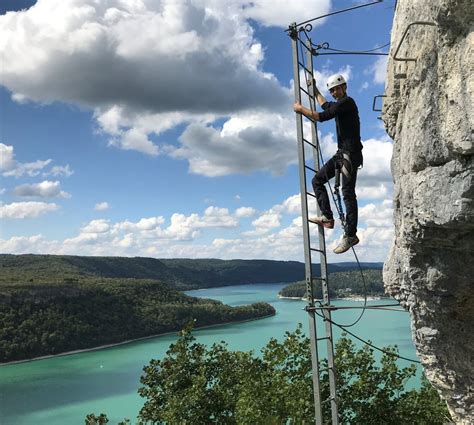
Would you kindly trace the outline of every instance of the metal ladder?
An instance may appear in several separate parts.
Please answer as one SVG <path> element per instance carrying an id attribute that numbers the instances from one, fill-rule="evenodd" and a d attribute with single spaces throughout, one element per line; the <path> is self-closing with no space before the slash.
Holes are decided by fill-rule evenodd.
<path id="1" fill-rule="evenodd" d="M 315 174 L 320 168 L 319 144 L 316 124 L 315 120 L 309 120 L 311 124 L 311 141 L 305 138 L 303 131 L 303 118 L 302 114 L 296 114 L 297 137 L 303 230 L 305 266 L 306 297 L 308 305 L 304 308 L 308 312 L 312 364 L 314 401 L 315 407 L 315 425 L 322 425 L 326 423 L 339 424 L 338 405 L 336 394 L 336 372 L 334 362 L 334 344 L 332 328 L 330 301 L 328 289 L 327 262 L 324 228 L 318 224 L 318 243 L 312 244 L 308 215 L 308 198 L 315 198 L 315 195 L 307 190 L 307 170 Z M 295 101 L 301 102 L 302 93 L 308 97 L 313 111 L 316 107 L 316 100 L 313 84 L 305 88 L 301 86 L 300 75 L 300 70 L 307 74 L 305 80 L 313 81 L 313 59 L 312 48 L 310 38 L 305 44 L 300 40 L 296 24 L 292 24 L 289 33 L 292 45 Z M 326 400 L 322 400 L 318 344 L 322 340 L 326 340 L 330 396 Z M 313 284 L 322 284 L 323 298 L 321 312 L 325 326 L 325 337 L 317 338 L 316 317 L 316 307 L 313 294 Z M 316 276 L 312 263 L 312 252 L 319 253 L 320 263 L 320 276 Z M 330 403 L 331 409 L 331 422 L 324 420 L 322 407 L 326 403 Z M 313 167 L 306 164 L 305 147 L 310 147 L 313 154 Z M 306 65 L 298 50 L 299 46 L 306 51 Z M 315 199 L 317 207 L 317 212 L 320 216 L 320 210 Z"/>

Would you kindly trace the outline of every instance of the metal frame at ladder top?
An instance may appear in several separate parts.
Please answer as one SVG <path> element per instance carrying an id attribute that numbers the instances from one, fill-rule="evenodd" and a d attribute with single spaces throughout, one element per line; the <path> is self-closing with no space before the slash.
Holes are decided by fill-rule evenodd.
<path id="1" fill-rule="evenodd" d="M 331 424 L 339 424 L 338 405 L 336 394 L 336 372 L 334 362 L 334 344 L 330 309 L 326 308 L 321 309 L 325 326 L 325 337 L 317 338 L 316 315 L 316 309 L 313 292 L 313 284 L 322 284 L 323 306 L 328 307 L 330 303 L 328 288 L 327 263 L 324 227 L 314 224 L 318 232 L 318 243 L 317 248 L 312 246 L 311 242 L 310 223 L 308 219 L 308 197 L 315 198 L 314 194 L 307 191 L 307 171 L 314 173 L 320 170 L 319 151 L 319 146 L 316 122 L 311 119 L 311 142 L 304 137 L 303 130 L 303 118 L 302 114 L 296 114 L 296 120 L 302 216 L 305 263 L 306 298 L 308 304 L 304 309 L 308 312 L 313 379 L 313 386 L 315 409 L 315 421 L 316 425 L 328 424 L 330 420 L 324 420 L 322 407 L 326 402 L 331 404 Z M 291 39 L 293 60 L 295 101 L 301 102 L 302 92 L 309 97 L 311 109 L 315 111 L 316 103 L 314 84 L 310 84 L 306 89 L 301 86 L 300 75 L 300 69 L 306 74 L 305 81 L 313 82 L 313 57 L 310 39 L 304 45 L 299 38 L 297 26 L 293 24 L 290 28 L 289 34 Z M 325 340 L 327 345 L 327 354 L 330 397 L 322 401 L 318 346 L 318 341 Z M 320 276 L 315 276 L 312 264 L 312 252 L 318 252 L 320 257 Z M 307 165 L 305 155 L 305 146 L 311 147 L 313 155 L 314 168 Z M 298 42 L 305 49 L 307 59 L 305 65 L 304 58 L 299 57 Z M 315 199 L 317 210 L 317 214 L 320 215 L 320 210 Z"/>

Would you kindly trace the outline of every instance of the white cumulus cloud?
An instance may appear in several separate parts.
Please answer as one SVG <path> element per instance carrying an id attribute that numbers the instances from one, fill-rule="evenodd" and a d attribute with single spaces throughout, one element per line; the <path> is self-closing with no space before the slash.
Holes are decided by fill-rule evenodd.
<path id="1" fill-rule="evenodd" d="M 393 148 L 392 142 L 388 140 L 380 140 L 371 138 L 367 140 L 363 140 L 363 147 L 364 165 L 362 170 L 359 174 L 358 181 L 370 181 L 372 185 L 382 182 L 392 182 L 392 179 L 390 165 Z"/>
<path id="2" fill-rule="evenodd" d="M 42 172 L 42 176 L 63 176 L 68 177 L 74 174 L 69 165 L 63 166 L 52 166 L 50 170 L 45 170 L 53 161 L 52 159 L 42 160 L 38 160 L 30 162 L 21 162 L 16 160 L 13 146 L 0 143 L 0 173 L 5 177 L 12 177 L 19 178 L 26 175 L 26 176 L 33 177 L 37 176 Z"/>
<path id="3" fill-rule="evenodd" d="M 108 231 L 109 231 L 110 227 L 109 221 L 104 219 L 100 219 L 96 220 L 93 220 L 86 225 L 80 230 L 84 234 L 89 234 L 104 233 Z"/>
<path id="4" fill-rule="evenodd" d="M 0 171 L 4 177 L 20 177 L 24 175 L 35 176 L 39 174 L 41 170 L 51 163 L 53 159 L 39 160 L 32 162 L 23 163 L 19 162 L 14 159 L 14 147 L 0 143 Z"/>
<path id="5" fill-rule="evenodd" d="M 49 176 L 47 175 L 69 177 L 74 174 L 74 172 L 71 168 L 69 164 L 65 165 L 67 166 L 53 166 L 49 172 L 43 173 L 43 176 Z"/>
<path id="6" fill-rule="evenodd" d="M 379 84 L 384 84 L 385 82 L 387 65 L 388 61 L 388 56 L 380 56 L 373 64 L 369 69 L 368 72 L 372 74 L 373 74 L 373 79 L 374 83 Z"/>
<path id="7" fill-rule="evenodd" d="M 266 114 L 254 113 L 252 114 L 242 114 L 234 117 L 225 122 L 221 129 L 214 128 L 210 126 L 195 124 L 189 126 L 180 137 L 181 146 L 177 148 L 170 148 L 169 153 L 172 157 L 188 160 L 190 172 L 209 176 L 221 176 L 231 174 L 248 174 L 257 170 L 266 170 L 276 175 L 282 175 L 287 167 L 297 161 L 294 128 L 294 117 L 290 114 L 285 116 L 276 114 L 272 116 Z"/>
<path id="8" fill-rule="evenodd" d="M 276 211 L 288 214 L 301 214 L 301 196 L 298 194 L 291 196 L 284 200 L 281 204 L 277 205 L 272 208 L 275 212 Z"/>
<path id="9" fill-rule="evenodd" d="M 111 135 L 111 143 L 125 149 L 133 149 L 152 155 L 159 154 L 159 148 L 151 140 L 150 136 L 183 122 L 200 122 L 210 116 L 225 115 L 244 110 L 276 110 L 288 100 L 288 94 L 273 75 L 262 70 L 264 54 L 261 44 L 255 37 L 249 18 L 267 25 L 283 25 L 292 15 L 303 17 L 328 11 L 330 0 L 325 0 L 315 5 L 309 0 L 296 3 L 278 1 L 268 8 L 265 1 L 238 1 L 226 2 L 211 0 L 153 1 L 137 0 L 133 1 L 111 0 L 104 2 L 93 0 L 39 0 L 29 9 L 0 16 L 0 46 L 3 56 L 3 65 L 0 83 L 12 92 L 13 99 L 23 102 L 27 100 L 44 103 L 60 101 L 78 104 L 92 108 L 100 128 Z"/>
<path id="10" fill-rule="evenodd" d="M 270 5 L 268 0 L 254 0 L 252 1 L 242 2 L 245 7 L 243 11 L 245 15 L 262 23 L 267 26 L 275 26 L 286 27 L 293 22 L 297 23 L 317 17 L 328 13 L 330 9 L 331 0 L 319 0 L 315 2 L 311 0 L 302 0 L 290 2 L 283 0 L 273 0 Z M 313 22 L 314 26 L 321 24 L 323 21 L 317 21 Z"/>
<path id="11" fill-rule="evenodd" d="M 142 218 L 135 221 L 92 220 L 84 225 L 77 235 L 63 240 L 48 240 L 40 235 L 25 237 L 16 236 L 0 241 L 0 252 L 23 253 L 28 252 L 58 254 L 149 256 L 167 258 L 179 257 L 194 258 L 260 258 L 304 261 L 302 222 L 297 208 L 298 196 L 293 195 L 263 212 L 253 222 L 251 231 L 240 228 L 237 215 L 243 217 L 252 211 L 230 212 L 226 208 L 209 207 L 201 213 L 186 214 L 174 213 L 168 218 L 159 216 Z M 385 200 L 380 202 L 375 201 L 360 208 L 358 235 L 361 241 L 356 248 L 359 258 L 365 261 L 383 261 L 388 251 L 393 236 L 392 209 L 392 201 Z M 329 261 L 353 261 L 351 252 L 339 256 L 332 254 L 332 250 L 337 244 L 341 235 L 341 227 L 338 219 L 334 231 L 326 231 L 326 237 Z M 310 232 L 315 244 L 318 237 L 316 227 L 310 225 Z M 214 234 L 214 229 L 220 229 L 219 237 L 209 236 Z"/>
<path id="12" fill-rule="evenodd" d="M 14 190 L 14 194 L 19 197 L 28 197 L 51 198 L 69 198 L 72 196 L 66 192 L 61 190 L 59 181 L 50 181 L 46 180 L 39 183 L 31 184 L 25 184 L 17 186 Z"/>
<path id="13" fill-rule="evenodd" d="M 102 211 L 106 210 L 110 208 L 110 204 L 109 206 L 108 202 L 99 202 L 101 203 L 97 203 L 94 207 L 94 209 L 98 211 Z"/>
<path id="14" fill-rule="evenodd" d="M 249 217 L 253 216 L 256 212 L 256 210 L 254 208 L 250 207 L 239 207 L 235 212 L 235 216 L 239 218 L 248 217 Z"/>
<path id="15" fill-rule="evenodd" d="M 57 210 L 59 206 L 53 203 L 37 202 L 32 201 L 28 202 L 16 202 L 0 206 L 0 218 L 5 219 L 16 219 L 35 218 L 48 212 Z"/>
<path id="16" fill-rule="evenodd" d="M 359 214 L 360 220 L 364 222 L 367 227 L 386 227 L 388 228 L 393 226 L 393 208 L 391 200 L 385 200 L 378 204 L 370 203 L 359 209 Z"/>

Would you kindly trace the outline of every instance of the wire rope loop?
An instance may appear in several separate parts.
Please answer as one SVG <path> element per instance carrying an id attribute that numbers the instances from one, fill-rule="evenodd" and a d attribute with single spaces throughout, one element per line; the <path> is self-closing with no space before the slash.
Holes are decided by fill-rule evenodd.
<path id="1" fill-rule="evenodd" d="M 302 27 L 298 30 L 303 33 L 304 33 L 304 34 L 306 38 L 306 39 L 310 41 L 310 38 L 306 30 L 304 30 L 306 29 Z M 301 39 L 300 42 L 302 42 Z M 305 47 L 307 47 L 306 45 Z"/>

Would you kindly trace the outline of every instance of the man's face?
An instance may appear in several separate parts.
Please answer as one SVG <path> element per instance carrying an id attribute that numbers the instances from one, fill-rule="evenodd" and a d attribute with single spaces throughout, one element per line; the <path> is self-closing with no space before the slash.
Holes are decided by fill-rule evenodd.
<path id="1" fill-rule="evenodd" d="M 338 100 L 344 97 L 346 93 L 346 88 L 345 84 L 341 84 L 332 88 L 329 90 L 334 99 Z"/>

